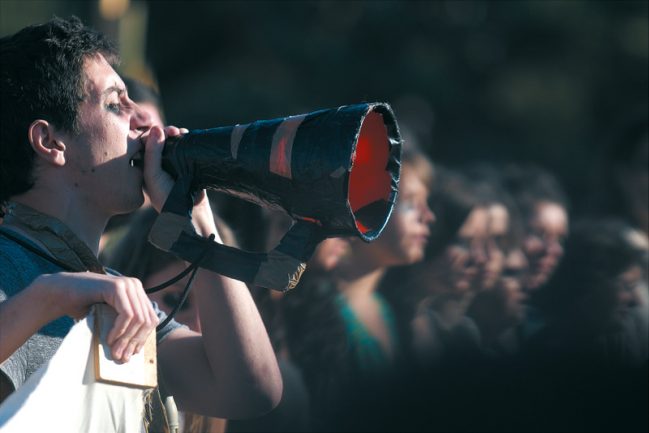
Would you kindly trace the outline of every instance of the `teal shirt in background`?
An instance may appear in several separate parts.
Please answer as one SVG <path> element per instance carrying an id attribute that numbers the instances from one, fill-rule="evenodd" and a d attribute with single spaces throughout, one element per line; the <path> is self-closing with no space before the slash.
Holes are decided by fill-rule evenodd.
<path id="1" fill-rule="evenodd" d="M 395 360 L 386 354 L 378 341 L 358 318 L 342 294 L 336 296 L 336 302 L 343 320 L 348 341 L 348 348 L 352 353 L 356 366 L 355 370 L 366 380 L 371 380 L 376 377 L 381 377 L 395 368 Z M 379 305 L 380 314 L 388 329 L 391 344 L 395 357 L 399 352 L 399 344 L 395 318 L 390 307 L 381 295 L 374 292 L 373 296 Z"/>

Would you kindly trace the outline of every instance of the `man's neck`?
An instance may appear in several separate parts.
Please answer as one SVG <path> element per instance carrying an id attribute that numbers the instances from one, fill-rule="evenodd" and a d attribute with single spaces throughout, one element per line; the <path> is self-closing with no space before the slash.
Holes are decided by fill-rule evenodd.
<path id="1" fill-rule="evenodd" d="M 99 241 L 108 219 L 108 216 L 101 216 L 92 211 L 90 206 L 85 206 L 77 200 L 72 199 L 60 196 L 56 197 L 55 196 L 42 194 L 37 191 L 30 190 L 28 193 L 18 196 L 12 198 L 12 201 L 28 206 L 37 211 L 55 218 L 64 223 L 97 257 L 99 248 Z"/>

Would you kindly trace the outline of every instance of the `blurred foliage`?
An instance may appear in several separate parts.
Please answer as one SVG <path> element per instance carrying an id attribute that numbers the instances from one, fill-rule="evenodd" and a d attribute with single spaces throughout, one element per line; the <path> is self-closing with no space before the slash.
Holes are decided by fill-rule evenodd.
<path id="1" fill-rule="evenodd" d="M 150 56 L 166 98 L 169 118 L 191 127 L 208 127 L 292 114 L 361 101 L 382 100 L 392 103 L 402 124 L 409 125 L 420 143 L 437 161 L 455 164 L 479 159 L 533 161 L 557 171 L 576 197 L 588 189 L 586 176 L 607 136 L 625 114 L 638 105 L 647 105 L 648 81 L 648 25 L 646 1 L 438 1 L 200 2 L 151 2 Z"/>
<path id="2" fill-rule="evenodd" d="M 590 1 L 570 0 L 506 1 L 177 1 L 131 0 L 134 5 L 147 6 L 146 55 L 163 95 L 167 117 L 172 123 L 197 129 L 246 122 L 364 101 L 386 101 L 392 103 L 400 123 L 436 161 L 452 165 L 478 160 L 535 162 L 557 172 L 575 202 L 589 191 L 591 170 L 604 147 L 614 145 L 615 130 L 633 110 L 648 106 L 649 14 L 647 1 Z M 29 22 L 41 21 L 54 13 L 65 16 L 72 12 L 100 27 L 94 5 L 87 2 L 11 2 L 0 0 L 0 32 L 4 35 Z M 39 4 L 27 10 L 24 4 Z"/>

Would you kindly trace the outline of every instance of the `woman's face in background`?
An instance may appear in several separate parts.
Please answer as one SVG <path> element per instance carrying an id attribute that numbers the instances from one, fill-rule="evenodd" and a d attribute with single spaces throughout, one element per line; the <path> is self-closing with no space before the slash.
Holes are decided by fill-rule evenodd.
<path id="1" fill-rule="evenodd" d="M 343 238 L 328 238 L 320 242 L 308 264 L 308 267 L 325 271 L 331 271 L 336 267 L 342 258 L 349 254 L 350 250 L 350 240 Z"/>
<path id="2" fill-rule="evenodd" d="M 642 252 L 642 262 L 628 267 L 625 272 L 621 273 L 615 281 L 617 290 L 616 303 L 616 313 L 620 316 L 624 317 L 628 314 L 630 310 L 636 308 L 640 310 L 642 317 L 649 317 L 649 239 L 645 233 L 636 229 L 631 229 L 624 235 L 631 246 L 636 250 Z"/>
<path id="3" fill-rule="evenodd" d="M 481 278 L 481 289 L 488 290 L 493 288 L 496 284 L 502 272 L 505 265 L 505 252 L 503 248 L 503 240 L 507 237 L 510 227 L 509 212 L 503 204 L 495 203 L 488 206 L 488 230 L 486 242 L 486 260 Z"/>
<path id="4" fill-rule="evenodd" d="M 489 237 L 487 245 L 487 261 L 482 281 L 482 290 L 494 290 L 501 310 L 501 314 L 507 323 L 518 323 L 525 317 L 525 303 L 527 296 L 523 289 L 523 279 L 528 267 L 528 263 L 520 245 L 516 240 L 513 227 L 512 216 L 506 206 L 502 204 L 494 204 L 489 207 Z"/>
<path id="5" fill-rule="evenodd" d="M 564 240 L 568 234 L 568 216 L 565 208 L 557 203 L 542 201 L 537 204 L 534 213 L 528 223 L 528 227 L 523 246 L 525 254 L 529 263 L 529 268 L 526 279 L 526 287 L 533 290 L 538 288 L 546 282 L 555 270 L 564 252 L 563 247 Z"/>
<path id="6" fill-rule="evenodd" d="M 393 266 L 410 264 L 423 260 L 424 252 L 430 233 L 430 225 L 434 220 L 434 216 L 428 205 L 428 188 L 412 168 L 405 165 L 400 177 L 398 198 L 391 216 L 383 232 L 376 241 L 369 244 L 354 243 L 354 254 L 365 255 L 368 259 L 373 260 L 381 266 Z"/>
<path id="7" fill-rule="evenodd" d="M 446 248 L 436 266 L 441 272 L 445 272 L 448 276 L 448 283 L 451 289 L 461 291 L 476 290 L 487 259 L 486 248 L 486 239 L 488 231 L 489 217 L 488 207 L 475 207 L 471 211 L 458 232 L 458 236 Z"/>
<path id="8" fill-rule="evenodd" d="M 527 296 L 524 290 L 523 282 L 523 278 L 528 265 L 526 257 L 518 246 L 515 246 L 507 250 L 504 256 L 504 263 L 503 270 L 495 286 L 495 290 L 500 291 L 502 295 L 504 306 L 503 310 L 505 315 L 514 322 L 518 323 L 525 317 Z"/>
<path id="9" fill-rule="evenodd" d="M 642 292 L 646 290 L 647 286 L 647 282 L 641 267 L 635 265 L 630 267 L 616 279 L 616 296 L 615 309 L 614 313 L 617 318 L 624 318 L 629 314 L 632 308 L 642 305 L 644 301 Z"/>

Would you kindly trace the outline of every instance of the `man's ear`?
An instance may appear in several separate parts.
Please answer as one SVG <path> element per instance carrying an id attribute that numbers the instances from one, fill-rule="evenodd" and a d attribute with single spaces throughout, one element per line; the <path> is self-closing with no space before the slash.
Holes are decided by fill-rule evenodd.
<path id="1" fill-rule="evenodd" d="M 32 122 L 28 130 L 28 138 L 33 149 L 39 157 L 51 164 L 62 167 L 65 163 L 65 153 L 66 147 L 53 125 L 43 119 L 39 119 Z"/>

